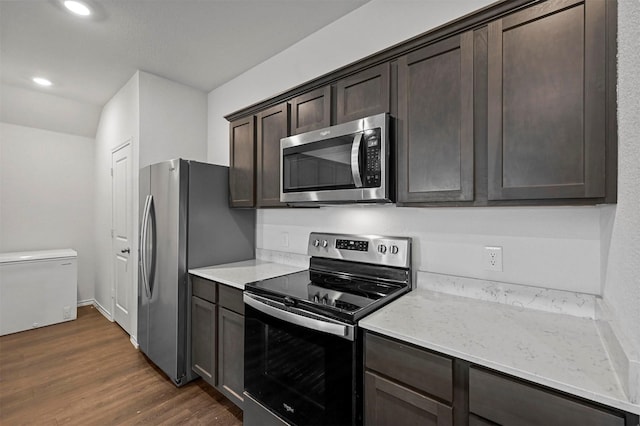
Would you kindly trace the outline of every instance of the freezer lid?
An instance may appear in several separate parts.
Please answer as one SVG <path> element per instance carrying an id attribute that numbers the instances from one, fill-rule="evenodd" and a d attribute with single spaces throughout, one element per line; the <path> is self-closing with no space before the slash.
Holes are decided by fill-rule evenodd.
<path id="1" fill-rule="evenodd" d="M 77 257 L 77 252 L 72 249 L 55 249 L 53 250 L 27 251 L 19 252 L 14 252 L 0 253 L 0 264 L 5 263 L 23 262 L 34 261 L 49 260 L 69 258 L 73 258 Z"/>

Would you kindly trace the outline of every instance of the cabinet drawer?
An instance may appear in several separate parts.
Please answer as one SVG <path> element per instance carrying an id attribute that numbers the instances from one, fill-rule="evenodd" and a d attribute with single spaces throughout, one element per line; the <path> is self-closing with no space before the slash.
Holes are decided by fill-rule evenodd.
<path id="1" fill-rule="evenodd" d="M 453 385 L 452 360 L 425 350 L 375 335 L 367 333 L 365 344 L 366 368 L 373 370 L 448 402 L 452 402 Z"/>
<path id="2" fill-rule="evenodd" d="M 405 387 L 374 374 L 365 372 L 365 424 L 383 426 L 390 425 L 412 425 L 427 424 L 437 426 L 451 426 L 453 422 L 453 412 L 452 408 Z"/>
<path id="3" fill-rule="evenodd" d="M 625 418 L 620 414 L 604 410 L 542 388 L 484 370 L 472 367 L 469 373 L 469 408 L 471 412 L 491 421 L 503 425 L 516 425 L 520 426 L 535 425 L 557 425 L 606 426 L 625 426 Z"/>
<path id="4" fill-rule="evenodd" d="M 242 315 L 244 315 L 244 309 L 243 294 L 242 290 L 232 287 L 226 285 L 220 284 L 218 287 L 219 297 L 218 301 L 219 305 L 230 310 Z"/>
<path id="5" fill-rule="evenodd" d="M 191 275 L 192 287 L 192 291 L 193 295 L 208 301 L 212 303 L 216 303 L 216 283 L 214 282 L 197 276 Z"/>

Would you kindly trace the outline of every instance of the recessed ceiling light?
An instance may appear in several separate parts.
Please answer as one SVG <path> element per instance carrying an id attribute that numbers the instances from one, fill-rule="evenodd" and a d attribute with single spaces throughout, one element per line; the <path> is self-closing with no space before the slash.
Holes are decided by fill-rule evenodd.
<path id="1" fill-rule="evenodd" d="M 65 0 L 63 3 L 67 9 L 75 14 L 82 16 L 87 16 L 91 14 L 90 8 L 84 3 L 79 1 L 73 0 Z"/>
<path id="2" fill-rule="evenodd" d="M 47 87 L 52 85 L 52 82 L 49 80 L 45 78 L 39 77 L 34 77 L 32 80 L 38 85 Z"/>

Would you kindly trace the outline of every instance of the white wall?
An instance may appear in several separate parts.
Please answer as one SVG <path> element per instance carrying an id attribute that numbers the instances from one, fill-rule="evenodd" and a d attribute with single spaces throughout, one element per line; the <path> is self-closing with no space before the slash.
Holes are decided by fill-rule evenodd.
<path id="1" fill-rule="evenodd" d="M 139 153 L 139 76 L 137 72 L 114 96 L 104 107 L 99 122 L 96 136 L 95 159 L 95 175 L 93 180 L 95 187 L 95 227 L 94 234 L 96 249 L 95 278 L 95 300 L 107 314 L 113 315 L 113 303 L 111 293 L 113 275 L 111 234 L 112 222 L 112 184 L 110 172 L 112 157 L 112 151 L 117 147 L 130 140 L 133 146 L 133 165 L 137 164 Z M 137 324 L 137 311 L 134 303 L 131 314 L 133 323 L 131 329 L 135 335 Z M 131 246 L 131 265 L 137 265 L 137 253 L 136 246 Z M 137 194 L 138 188 L 138 174 L 134 169 L 133 178 L 133 194 Z M 137 223 L 138 198 L 134 196 L 133 208 L 134 212 L 134 223 Z M 137 227 L 134 227 L 133 242 L 137 241 Z M 136 300 L 136 292 L 132 289 L 132 300 Z M 135 284 L 137 279 L 137 273 L 133 273 Z"/>
<path id="2" fill-rule="evenodd" d="M 0 83 L 0 121 L 23 126 L 43 129 L 57 132 L 94 138 L 98 121 L 100 114 L 101 106 L 65 98 L 48 93 L 42 90 L 31 90 Z"/>
<path id="3" fill-rule="evenodd" d="M 96 176 L 96 226 L 95 231 L 97 252 L 96 271 L 96 300 L 108 314 L 113 315 L 111 292 L 113 276 L 111 258 L 111 179 L 110 172 L 112 151 L 129 139 L 133 145 L 133 231 L 130 262 L 134 269 L 132 274 L 133 282 L 131 297 L 133 304 L 130 311 L 131 324 L 129 329 L 133 338 L 137 339 L 137 253 L 139 205 L 139 169 L 150 164 L 178 157 L 202 161 L 206 161 L 207 94 L 203 92 L 139 70 L 105 106 L 101 115 L 96 138 Z"/>
<path id="4" fill-rule="evenodd" d="M 214 164 L 229 165 L 228 123 L 223 116 L 356 61 L 464 15 L 494 2 L 493 0 L 373 0 L 327 26 L 222 86 L 209 93 L 208 132 L 208 160 Z"/>
<path id="5" fill-rule="evenodd" d="M 257 248 L 305 254 L 309 232 L 318 231 L 408 236 L 413 238 L 413 267 L 418 270 L 595 294 L 601 293 L 599 211 L 596 207 L 507 208 L 408 208 L 365 206 L 357 207 L 324 207 L 316 209 L 259 210 L 257 218 Z M 503 272 L 486 271 L 483 264 L 484 246 L 503 246 Z M 288 234 L 288 247 L 283 245 L 284 233 Z"/>
<path id="6" fill-rule="evenodd" d="M 162 161 L 178 157 L 206 162 L 207 156 L 207 94 L 203 92 L 175 82 L 141 71 L 139 75 L 140 103 L 140 152 L 139 165 L 142 167 Z"/>
<path id="7" fill-rule="evenodd" d="M 0 123 L 0 252 L 26 251 L 62 248 L 72 248 L 78 252 L 78 288 L 77 297 L 79 301 L 90 300 L 94 298 L 94 248 L 93 239 L 94 189 L 93 185 L 94 165 L 94 140 L 90 138 L 4 123 Z"/>
<path id="8" fill-rule="evenodd" d="M 618 183 L 618 202 L 614 209 L 613 222 L 610 235 L 605 235 L 610 245 L 604 293 L 604 298 L 615 311 L 617 324 L 640 353 L 640 72 L 640 50 L 637 45 L 640 38 L 640 1 L 618 1 L 618 140 L 619 160 Z"/>
<path id="9" fill-rule="evenodd" d="M 425 270 L 599 294 L 613 307 L 619 328 L 640 348 L 640 173 L 640 92 L 640 52 L 636 46 L 640 35 L 640 3 L 633 1 L 619 2 L 619 70 L 618 105 L 619 141 L 619 186 L 617 206 L 584 207 L 488 208 L 417 208 L 375 207 L 323 208 L 315 210 L 260 210 L 258 216 L 258 247 L 303 254 L 308 231 L 327 230 L 358 232 L 383 232 L 416 237 L 416 266 Z M 225 115 L 278 93 L 483 6 L 489 2 L 460 1 L 452 2 L 414 2 L 374 0 L 219 88 L 209 93 L 208 157 L 211 162 L 228 165 L 228 125 Z M 486 244 L 504 245 L 504 272 L 500 274 L 484 271 L 479 264 L 479 249 Z M 358 35 L 351 32 L 365 18 L 383 21 L 383 31 Z M 289 234 L 288 247 L 283 246 L 283 233 Z"/>

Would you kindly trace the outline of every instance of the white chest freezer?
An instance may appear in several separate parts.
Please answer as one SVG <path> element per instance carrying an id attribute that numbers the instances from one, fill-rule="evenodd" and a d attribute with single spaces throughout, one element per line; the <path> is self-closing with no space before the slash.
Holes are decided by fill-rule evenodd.
<path id="1" fill-rule="evenodd" d="M 77 315 L 77 253 L 71 249 L 52 250 L 4 253 L 0 253 L 0 335 L 7 334 L 76 319 Z"/>

